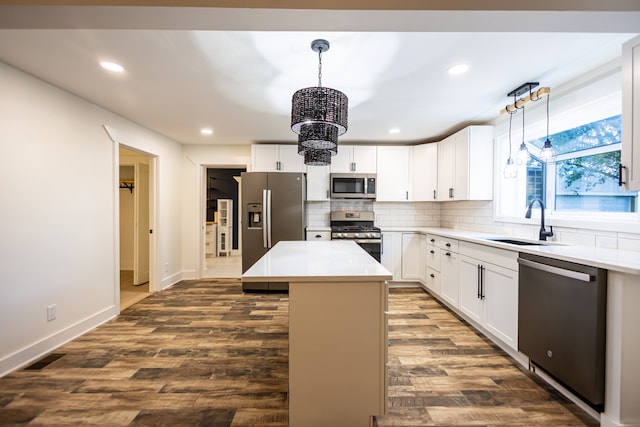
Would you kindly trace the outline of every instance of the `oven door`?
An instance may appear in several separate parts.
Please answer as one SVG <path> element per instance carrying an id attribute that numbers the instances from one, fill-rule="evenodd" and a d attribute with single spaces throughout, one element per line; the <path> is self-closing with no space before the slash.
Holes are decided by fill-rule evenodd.
<path id="1" fill-rule="evenodd" d="M 375 259 L 376 261 L 381 262 L 381 240 L 377 239 L 359 239 L 354 241 Z"/>

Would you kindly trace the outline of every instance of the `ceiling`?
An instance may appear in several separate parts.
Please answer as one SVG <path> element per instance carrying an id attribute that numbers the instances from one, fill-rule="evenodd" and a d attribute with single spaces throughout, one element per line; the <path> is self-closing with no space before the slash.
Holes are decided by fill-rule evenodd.
<path id="1" fill-rule="evenodd" d="M 462 25 L 473 20 L 474 16 L 455 14 L 445 16 L 428 16 L 433 31 L 426 31 L 413 13 L 398 16 L 388 11 L 383 15 L 393 21 L 394 16 L 401 21 L 388 24 L 376 14 L 369 21 L 364 11 L 358 15 L 305 12 L 321 30 L 299 31 L 299 25 L 286 24 L 287 16 L 257 16 L 248 10 L 226 18 L 219 12 L 209 24 L 192 24 L 174 8 L 171 15 L 185 20 L 148 20 L 117 20 L 117 12 L 111 21 L 102 14 L 100 22 L 87 15 L 82 22 L 72 12 L 52 23 L 46 14 L 25 16 L 20 10 L 3 10 L 16 14 L 10 26 L 8 16 L 0 20 L 0 60 L 183 144 L 246 144 L 256 142 L 295 142 L 297 137 L 290 129 L 291 96 L 297 89 L 318 84 L 318 56 L 309 48 L 313 38 L 326 38 L 332 46 L 323 56 L 322 84 L 343 91 L 349 98 L 349 129 L 340 142 L 405 143 L 436 140 L 466 125 L 494 120 L 502 107 L 513 101 L 505 94 L 526 81 L 539 81 L 542 86 L 558 87 L 596 67 L 619 58 L 622 43 L 640 32 L 640 12 L 591 12 L 580 24 L 568 19 L 564 25 L 552 14 L 547 20 L 522 24 L 524 17 L 543 18 L 530 12 L 519 12 L 520 26 L 504 25 L 504 14 L 476 16 L 489 24 Z M 104 70 L 97 63 L 103 59 L 119 63 L 127 70 L 119 75 Z M 446 68 L 459 63 L 469 64 L 469 72 L 456 76 L 449 75 Z M 200 135 L 203 126 L 215 130 L 211 136 Z M 231 25 L 234 19 L 244 25 Z M 373 21 L 380 29 L 370 28 Z"/>

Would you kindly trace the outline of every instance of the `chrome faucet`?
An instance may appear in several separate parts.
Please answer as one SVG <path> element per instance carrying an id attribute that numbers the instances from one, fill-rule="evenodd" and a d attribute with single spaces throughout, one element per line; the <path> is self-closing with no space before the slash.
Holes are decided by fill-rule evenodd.
<path id="1" fill-rule="evenodd" d="M 539 234 L 539 240 L 546 241 L 548 236 L 549 237 L 553 236 L 553 228 L 554 227 L 550 226 L 550 231 L 546 231 L 544 223 L 545 221 L 545 207 L 543 201 L 538 198 L 534 198 L 529 204 L 525 214 L 525 218 L 531 218 L 532 207 L 535 202 L 539 202 L 541 209 L 541 224 Z"/>

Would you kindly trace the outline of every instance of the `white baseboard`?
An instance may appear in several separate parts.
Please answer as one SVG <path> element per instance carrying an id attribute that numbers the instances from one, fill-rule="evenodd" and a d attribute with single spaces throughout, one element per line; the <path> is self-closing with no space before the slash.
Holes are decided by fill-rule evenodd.
<path id="1" fill-rule="evenodd" d="M 164 290 L 169 288 L 185 278 L 185 272 L 178 272 L 161 280 L 161 289 L 159 290 Z"/>
<path id="2" fill-rule="evenodd" d="M 604 413 L 602 413 L 600 419 L 600 427 L 640 427 L 640 423 L 636 423 L 630 424 L 620 423 L 613 420 Z"/>
<path id="3" fill-rule="evenodd" d="M 41 340 L 0 360 L 0 377 L 4 376 L 18 369 L 25 367 L 34 362 L 66 343 L 84 334 L 117 316 L 120 313 L 118 307 L 111 306 L 67 328 Z"/>

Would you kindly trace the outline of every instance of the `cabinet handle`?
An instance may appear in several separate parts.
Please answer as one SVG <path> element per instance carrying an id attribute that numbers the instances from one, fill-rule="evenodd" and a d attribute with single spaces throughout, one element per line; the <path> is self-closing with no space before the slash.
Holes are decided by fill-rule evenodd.
<path id="1" fill-rule="evenodd" d="M 485 299 L 484 290 L 484 275 L 485 267 L 481 265 L 480 266 L 480 299 L 483 300 Z"/>
<path id="2" fill-rule="evenodd" d="M 447 256 L 451 256 L 451 253 L 450 252 L 446 252 L 445 255 Z"/>
<path id="3" fill-rule="evenodd" d="M 276 170 L 279 170 L 277 171 L 281 170 L 281 163 L 282 162 L 278 161 L 276 163 Z"/>
<path id="4" fill-rule="evenodd" d="M 433 193 L 433 198 L 434 200 L 437 199 L 436 195 L 436 191 L 434 188 Z"/>
<path id="5" fill-rule="evenodd" d="M 454 189 L 453 188 L 449 188 L 449 198 L 453 198 L 454 197 L 453 195 L 453 191 Z"/>
<path id="6" fill-rule="evenodd" d="M 405 199 L 408 200 L 409 200 L 408 193 L 408 191 L 406 191 Z"/>
<path id="7" fill-rule="evenodd" d="M 432 254 L 435 254 L 435 251 L 434 250 L 430 250 L 431 255 Z"/>
<path id="8" fill-rule="evenodd" d="M 480 265 L 477 265 L 477 298 L 480 299 L 481 297 L 480 283 L 481 281 L 481 274 Z"/>
<path id="9" fill-rule="evenodd" d="M 318 234 L 314 236 L 316 237 L 314 238 L 318 238 L 318 239 L 322 237 L 320 234 Z"/>
<path id="10" fill-rule="evenodd" d="M 431 278 L 435 278 L 435 276 L 432 272 L 430 275 Z"/>
<path id="11" fill-rule="evenodd" d="M 328 189 L 326 193 L 326 198 L 329 199 L 330 197 L 330 192 Z"/>
<path id="12" fill-rule="evenodd" d="M 434 241 L 435 243 L 435 239 L 432 238 L 432 239 L 429 240 L 433 243 Z"/>
<path id="13" fill-rule="evenodd" d="M 626 184 L 625 180 L 624 182 L 622 177 L 623 173 L 623 170 L 627 168 L 620 163 L 618 169 L 618 186 L 620 186 L 620 187 Z"/>
<path id="14" fill-rule="evenodd" d="M 451 247 L 451 244 L 450 243 L 446 243 L 446 245 L 444 246 Z"/>

